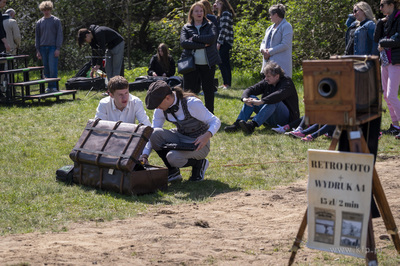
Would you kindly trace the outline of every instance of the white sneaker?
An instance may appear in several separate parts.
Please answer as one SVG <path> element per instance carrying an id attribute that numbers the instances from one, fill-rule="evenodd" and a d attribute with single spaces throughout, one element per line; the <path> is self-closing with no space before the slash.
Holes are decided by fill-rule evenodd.
<path id="1" fill-rule="evenodd" d="M 294 132 L 300 132 L 304 129 L 300 127 L 296 128 L 292 128 L 292 131 L 288 131 L 283 134 L 288 135 L 289 135 Z"/>
<path id="2" fill-rule="evenodd" d="M 279 134 L 284 134 L 286 131 L 283 126 L 277 125 L 278 127 L 276 128 L 272 128 L 273 131 Z"/>

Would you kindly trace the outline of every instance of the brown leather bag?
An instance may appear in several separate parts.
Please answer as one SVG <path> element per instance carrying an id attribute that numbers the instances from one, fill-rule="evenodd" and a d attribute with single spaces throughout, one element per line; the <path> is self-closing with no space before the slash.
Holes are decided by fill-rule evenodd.
<path id="1" fill-rule="evenodd" d="M 70 154 L 70 158 L 75 162 L 84 163 L 126 171 L 132 171 L 140 156 L 153 131 L 152 127 L 128 123 L 108 121 L 98 119 L 96 120 L 90 119 L 81 136 Z"/>
<path id="2" fill-rule="evenodd" d="M 151 127 L 140 124 L 139 125 L 127 123 L 91 119 L 88 122 L 81 136 L 70 154 L 70 158 L 74 161 L 74 167 L 73 182 L 80 184 L 102 189 L 109 190 L 125 194 L 141 194 L 154 192 L 158 189 L 163 189 L 167 188 L 168 169 L 154 166 L 150 167 L 143 167 L 138 160 L 153 131 Z"/>
<path id="3" fill-rule="evenodd" d="M 115 169 L 98 167 L 94 165 L 75 163 L 74 167 L 73 182 L 76 183 L 104 190 L 117 192 L 117 193 L 129 195 L 138 195 L 156 192 L 158 190 L 166 190 L 168 186 L 167 179 L 168 181 L 168 169 L 163 167 L 153 166 L 148 165 L 140 167 L 135 167 L 135 170 L 130 172 L 117 170 Z"/>

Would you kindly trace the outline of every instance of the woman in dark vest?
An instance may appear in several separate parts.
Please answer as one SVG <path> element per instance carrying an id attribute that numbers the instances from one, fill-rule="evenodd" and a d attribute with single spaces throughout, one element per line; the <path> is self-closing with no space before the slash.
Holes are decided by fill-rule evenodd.
<path id="1" fill-rule="evenodd" d="M 209 162 L 206 158 L 210 150 L 210 139 L 218 130 L 221 124 L 220 120 L 208 110 L 197 96 L 191 93 L 183 92 L 181 88 L 176 87 L 172 90 L 165 81 L 158 80 L 150 85 L 145 101 L 148 109 L 154 109 L 152 126 L 154 130 L 149 141 L 144 150 L 140 160 L 147 164 L 151 149 L 155 150 L 168 168 L 169 172 L 168 181 L 182 180 L 179 168 L 192 166 L 192 172 L 189 181 L 202 181 Z M 165 150 L 161 147 L 167 143 L 180 143 L 193 144 L 197 147 L 192 151 L 180 150 Z M 162 128 L 166 120 L 174 124 L 176 128 L 168 130 Z"/>

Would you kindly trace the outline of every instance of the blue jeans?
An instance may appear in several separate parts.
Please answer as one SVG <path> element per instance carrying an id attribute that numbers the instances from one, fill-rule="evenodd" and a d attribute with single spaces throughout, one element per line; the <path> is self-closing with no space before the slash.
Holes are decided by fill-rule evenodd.
<path id="1" fill-rule="evenodd" d="M 249 106 L 244 104 L 240 113 L 237 120 L 242 120 L 246 121 L 249 119 L 253 112 L 257 113 L 252 120 L 257 123 L 258 127 L 265 123 L 273 127 L 280 125 L 285 125 L 289 123 L 289 110 L 283 102 L 279 102 L 275 104 L 265 104 L 258 106 Z M 254 96 L 250 96 L 250 97 L 258 99 L 258 98 Z"/>
<path id="2" fill-rule="evenodd" d="M 44 68 L 44 76 L 47 78 L 57 78 L 58 76 L 58 57 L 54 57 L 54 53 L 56 50 L 56 46 L 40 46 L 39 50 L 41 55 Z M 57 88 L 57 82 L 50 82 L 49 81 L 48 86 L 50 89 Z"/>
<path id="3" fill-rule="evenodd" d="M 229 52 L 230 54 L 231 46 L 228 44 L 224 44 L 220 46 L 219 53 L 221 60 L 221 64 L 219 64 L 219 68 L 223 79 L 223 84 L 231 86 L 231 81 L 232 77 L 231 72 L 230 57 Z"/>
<path id="4" fill-rule="evenodd" d="M 324 135 L 326 133 L 330 133 L 332 134 L 336 127 L 335 125 L 325 125 L 321 126 L 318 124 L 314 124 L 301 132 L 306 135 L 311 135 L 314 139 L 320 136 L 320 135 Z"/>

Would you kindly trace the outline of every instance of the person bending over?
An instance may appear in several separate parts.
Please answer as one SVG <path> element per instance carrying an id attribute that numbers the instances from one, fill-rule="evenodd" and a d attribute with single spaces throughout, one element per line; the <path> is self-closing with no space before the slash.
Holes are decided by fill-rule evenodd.
<path id="1" fill-rule="evenodd" d="M 206 158 L 210 150 L 210 139 L 218 130 L 221 124 L 220 120 L 207 109 L 196 95 L 191 93 L 185 92 L 179 87 L 174 87 L 172 90 L 165 81 L 158 80 L 150 85 L 145 101 L 147 109 L 154 110 L 152 127 L 153 125 L 154 131 L 150 138 L 150 142 L 146 146 L 140 159 L 147 165 L 148 159 L 151 149 L 154 149 L 168 168 L 168 181 L 182 180 L 179 168 L 192 166 L 192 171 L 189 181 L 200 181 L 204 180 L 205 171 L 208 168 L 209 162 Z M 167 143 L 191 143 L 197 146 L 194 151 L 174 150 L 165 150 L 161 147 Z M 166 120 L 172 123 L 177 127 L 169 130 L 162 128 Z"/>
<path id="2" fill-rule="evenodd" d="M 83 28 L 78 31 L 78 43 L 81 48 L 84 43 L 88 43 L 92 49 L 92 65 L 93 67 L 89 76 L 93 77 L 93 74 L 98 70 L 99 70 L 102 64 L 103 56 L 105 56 L 105 68 L 108 82 L 112 77 L 123 74 L 123 69 L 124 45 L 125 43 L 123 37 L 119 33 L 112 29 L 108 27 L 95 25 L 91 25 L 87 30 L 87 28 Z"/>
<path id="3" fill-rule="evenodd" d="M 95 118 L 99 118 L 103 120 L 114 121 L 121 121 L 127 123 L 134 123 L 135 125 L 136 120 L 141 123 L 147 126 L 151 126 L 149 119 L 144 109 L 142 101 L 137 97 L 129 93 L 129 83 L 124 77 L 120 76 L 116 76 L 111 78 L 108 85 L 109 96 L 106 97 L 100 100 L 96 113 Z"/>
<path id="4" fill-rule="evenodd" d="M 265 123 L 272 127 L 276 127 L 278 125 L 284 125 L 299 118 L 299 113 L 298 96 L 293 82 L 290 77 L 285 76 L 282 68 L 274 62 L 270 61 L 265 65 L 263 70 L 265 77 L 262 81 L 244 90 L 242 97 L 244 104 L 240 113 L 233 125 L 228 126 L 223 129 L 227 132 L 234 132 L 241 128 L 246 134 L 252 134 L 257 126 L 258 128 Z M 253 113 L 254 111 L 256 114 L 251 121 L 247 121 Z M 260 100 L 257 95 L 262 95 Z"/>

